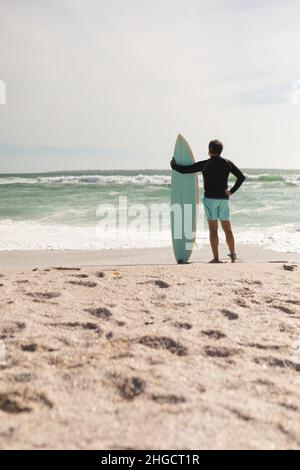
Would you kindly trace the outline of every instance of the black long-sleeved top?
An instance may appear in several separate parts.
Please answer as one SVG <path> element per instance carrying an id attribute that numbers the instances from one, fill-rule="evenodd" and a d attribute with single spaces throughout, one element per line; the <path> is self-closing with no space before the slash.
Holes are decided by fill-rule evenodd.
<path id="1" fill-rule="evenodd" d="M 218 199 L 228 199 L 228 195 L 224 192 L 228 189 L 228 177 L 231 172 L 237 179 L 230 191 L 232 195 L 237 190 L 245 180 L 245 176 L 237 166 L 232 162 L 219 156 L 213 156 L 206 160 L 200 161 L 190 165 L 180 165 L 175 162 L 172 166 L 173 169 L 181 173 L 191 173 L 202 172 L 203 176 L 205 194 L 204 192 L 204 197 Z"/>

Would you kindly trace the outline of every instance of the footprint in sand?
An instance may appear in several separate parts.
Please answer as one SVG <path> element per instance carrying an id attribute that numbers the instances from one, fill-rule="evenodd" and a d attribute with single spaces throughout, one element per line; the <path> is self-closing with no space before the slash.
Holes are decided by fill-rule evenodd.
<path id="1" fill-rule="evenodd" d="M 260 350 L 270 350 L 277 351 L 283 348 L 285 346 L 275 345 L 265 345 L 258 343 L 238 343 L 239 345 L 249 347 Z"/>
<path id="2" fill-rule="evenodd" d="M 160 404 L 170 404 L 175 405 L 179 404 L 187 402 L 186 401 L 186 400 L 183 396 L 179 396 L 171 394 L 169 395 L 152 395 L 152 400 Z"/>
<path id="3" fill-rule="evenodd" d="M 257 280 L 250 280 L 244 279 L 240 281 L 237 281 L 243 284 L 253 285 L 257 286 L 261 286 L 264 284 L 261 281 Z"/>
<path id="4" fill-rule="evenodd" d="M 247 287 L 242 287 L 244 288 L 234 289 L 234 293 L 243 297 L 248 297 L 253 295 L 254 293 L 251 289 Z"/>
<path id="5" fill-rule="evenodd" d="M 17 393 L 1 393 L 0 396 L 0 410 L 7 413 L 16 414 L 26 412 L 30 412 L 31 408 L 22 403 Z"/>
<path id="6" fill-rule="evenodd" d="M 38 345 L 35 343 L 30 343 L 22 345 L 21 344 L 21 349 L 26 352 L 36 352 L 38 348 Z"/>
<path id="7" fill-rule="evenodd" d="M 16 414 L 28 412 L 32 411 L 35 405 L 41 405 L 48 408 L 53 408 L 53 404 L 44 393 L 34 393 L 27 390 L 21 393 L 17 391 L 10 391 L 6 393 L 4 392 L 0 393 L 0 410 L 4 412 L 12 414 Z"/>
<path id="8" fill-rule="evenodd" d="M 0 339 L 3 340 L 9 338 L 13 338 L 15 334 L 16 334 L 22 331 L 26 328 L 26 324 L 23 322 L 2 322 L 0 332 Z"/>
<path id="9" fill-rule="evenodd" d="M 188 352 L 187 348 L 179 343 L 168 337 L 160 336 L 162 337 L 156 336 L 144 336 L 138 339 L 138 343 L 151 348 L 156 349 L 163 349 L 167 350 L 173 354 L 180 356 L 186 356 Z"/>
<path id="10" fill-rule="evenodd" d="M 14 376 L 14 381 L 20 383 L 28 383 L 36 379 L 36 377 L 34 374 L 30 373 L 21 373 Z"/>
<path id="11" fill-rule="evenodd" d="M 226 337 L 227 336 L 223 333 L 217 330 L 203 330 L 201 331 L 202 335 L 205 335 L 211 338 L 218 340 Z"/>
<path id="12" fill-rule="evenodd" d="M 104 307 L 99 307 L 97 308 L 85 308 L 84 311 L 87 312 L 94 317 L 101 318 L 104 320 L 109 320 L 112 315 L 111 311 Z"/>
<path id="13" fill-rule="evenodd" d="M 299 412 L 299 410 L 298 406 L 284 402 L 279 402 L 278 405 L 290 411 L 297 412 Z"/>
<path id="14" fill-rule="evenodd" d="M 185 322 L 176 322 L 172 324 L 177 328 L 189 330 L 193 328 L 192 324 Z"/>
<path id="15" fill-rule="evenodd" d="M 235 408 L 233 408 L 225 407 L 238 418 L 244 421 L 252 421 L 255 419 L 247 415 L 241 411 Z"/>
<path id="16" fill-rule="evenodd" d="M 170 286 L 169 284 L 162 280 L 154 280 L 154 284 L 159 287 L 162 288 L 169 288 Z"/>
<path id="17" fill-rule="evenodd" d="M 276 368 L 276 367 L 281 368 L 289 369 L 293 370 L 297 372 L 300 372 L 300 363 L 296 363 L 292 361 L 275 357 L 269 356 L 271 357 L 264 357 L 254 358 L 254 362 L 258 364 L 261 364 Z"/>
<path id="18" fill-rule="evenodd" d="M 96 282 L 88 281 L 80 281 L 71 280 L 73 281 L 69 281 L 68 280 L 69 284 L 79 286 L 91 288 L 93 288 L 97 286 L 97 284 Z"/>
<path id="19" fill-rule="evenodd" d="M 289 300 L 285 300 L 286 303 L 289 303 L 293 305 L 298 305 L 296 306 L 300 305 L 300 300 L 295 300 L 291 299 Z"/>
<path id="20" fill-rule="evenodd" d="M 117 389 L 122 398 L 126 399 L 127 400 L 132 400 L 143 393 L 145 390 L 146 386 L 146 382 L 142 379 L 138 377 L 129 377 L 131 378 L 117 379 L 116 383 Z"/>
<path id="21" fill-rule="evenodd" d="M 99 271 L 99 272 L 96 273 L 96 277 L 101 278 L 103 278 L 105 276 L 104 272 Z"/>
<path id="22" fill-rule="evenodd" d="M 104 307 L 100 307 L 98 308 L 91 308 L 85 309 L 83 310 L 87 312 L 90 314 L 95 317 L 107 320 L 111 317 L 112 317 L 112 315 L 111 311 Z"/>
<path id="23" fill-rule="evenodd" d="M 28 296 L 34 298 L 34 299 L 39 301 L 48 300 L 59 297 L 61 294 L 58 292 L 30 292 L 25 294 Z"/>
<path id="24" fill-rule="evenodd" d="M 283 267 L 284 270 L 290 271 L 294 271 L 297 267 L 298 266 L 294 264 L 290 265 L 284 264 Z"/>
<path id="25" fill-rule="evenodd" d="M 213 357 L 223 358 L 230 357 L 237 354 L 238 352 L 238 350 L 230 348 L 223 347 L 215 348 L 217 347 L 207 346 L 204 348 L 204 352 L 206 356 Z"/>
<path id="26" fill-rule="evenodd" d="M 280 305 L 273 305 L 272 307 L 275 309 L 279 310 L 286 314 L 293 315 L 296 313 L 295 311 L 287 307 Z"/>
<path id="27" fill-rule="evenodd" d="M 238 298 L 235 301 L 235 303 L 239 306 L 243 308 L 246 308 L 248 306 L 244 299 Z"/>
<path id="28" fill-rule="evenodd" d="M 275 386 L 274 382 L 264 379 L 257 379 L 252 382 L 253 383 L 256 385 L 260 385 L 268 388 L 274 388 Z"/>
<path id="29" fill-rule="evenodd" d="M 238 314 L 235 313 L 229 310 L 225 309 L 224 309 L 220 312 L 222 312 L 224 316 L 230 320 L 237 320 L 239 318 Z"/>

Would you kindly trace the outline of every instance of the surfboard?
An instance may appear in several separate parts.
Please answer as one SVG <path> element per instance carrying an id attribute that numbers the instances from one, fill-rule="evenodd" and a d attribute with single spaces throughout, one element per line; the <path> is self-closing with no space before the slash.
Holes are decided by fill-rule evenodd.
<path id="1" fill-rule="evenodd" d="M 192 253 L 196 236 L 197 216 L 199 200 L 199 193 L 198 178 L 197 174 L 182 174 L 172 169 L 171 182 L 171 231 L 173 250 L 177 263 L 187 263 Z M 174 152 L 174 157 L 177 164 L 184 165 L 189 165 L 195 163 L 192 151 L 186 140 L 179 134 L 176 141 Z"/>

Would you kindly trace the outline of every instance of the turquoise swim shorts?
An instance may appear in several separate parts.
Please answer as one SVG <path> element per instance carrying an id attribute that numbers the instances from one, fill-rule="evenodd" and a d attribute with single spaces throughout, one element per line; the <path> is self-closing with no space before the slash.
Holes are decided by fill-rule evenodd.
<path id="1" fill-rule="evenodd" d="M 230 220 L 230 216 L 229 201 L 228 199 L 219 199 L 207 198 L 203 198 L 203 203 L 205 211 L 206 216 L 208 220 L 218 220 L 225 221 Z"/>

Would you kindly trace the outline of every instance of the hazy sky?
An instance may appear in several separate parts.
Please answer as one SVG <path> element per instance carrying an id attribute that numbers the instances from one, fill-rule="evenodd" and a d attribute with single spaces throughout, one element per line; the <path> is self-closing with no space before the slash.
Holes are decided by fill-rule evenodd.
<path id="1" fill-rule="evenodd" d="M 182 133 L 189 142 L 197 159 L 206 158 L 208 141 L 213 138 L 222 138 L 225 147 L 224 154 L 242 167 L 300 168 L 300 0 L 28 0 L 0 0 L 0 79 L 6 84 L 6 104 L 0 104 L 0 172 L 43 171 L 61 169 L 168 168 L 177 134 Z"/>

